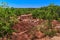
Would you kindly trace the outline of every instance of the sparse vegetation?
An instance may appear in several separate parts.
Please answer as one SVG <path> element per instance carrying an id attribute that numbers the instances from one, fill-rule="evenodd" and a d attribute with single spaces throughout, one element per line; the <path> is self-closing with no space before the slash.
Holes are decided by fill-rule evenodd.
<path id="1" fill-rule="evenodd" d="M 24 14 L 32 14 L 33 18 L 36 18 L 37 20 L 37 18 L 45 20 L 49 20 L 45 22 L 40 24 L 40 25 L 32 30 L 30 31 L 37 30 L 38 30 L 44 33 L 45 35 L 52 36 L 56 35 L 56 31 L 54 30 L 53 30 L 52 26 L 51 21 L 54 20 L 60 21 L 60 6 L 54 5 L 50 5 L 46 7 L 36 8 L 18 8 L 8 7 L 8 5 L 6 4 L 2 5 L 0 7 L 0 37 L 2 37 L 2 38 L 6 36 L 10 34 L 13 34 L 11 33 L 15 30 L 12 29 L 13 25 L 16 25 L 14 24 L 18 23 L 19 19 L 18 21 L 17 17 Z M 2 40 L 3 40 L 4 39 L 2 39 Z"/>

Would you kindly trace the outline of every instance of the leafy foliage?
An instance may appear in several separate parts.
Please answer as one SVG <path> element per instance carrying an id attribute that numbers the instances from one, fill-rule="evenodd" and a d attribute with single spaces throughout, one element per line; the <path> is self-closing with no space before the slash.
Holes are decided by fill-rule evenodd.
<path id="1" fill-rule="evenodd" d="M 17 16 L 24 14 L 32 14 L 33 17 L 36 18 L 44 19 L 49 20 L 50 23 L 50 21 L 56 19 L 54 20 L 59 20 L 60 22 L 60 6 L 54 5 L 50 5 L 46 7 L 36 8 L 19 8 L 7 7 L 9 6 L 5 3 L 2 3 L 2 6 L 0 6 L 0 36 L 5 36 L 7 33 L 10 34 L 13 32 L 12 27 L 14 24 L 18 22 Z M 52 34 L 51 35 L 55 33 L 50 33 L 53 31 L 49 31 L 49 33 L 47 30 L 47 34 L 46 32 L 44 32 L 48 35 Z M 48 24 L 50 27 L 49 23 Z M 44 30 L 45 30 L 45 29 L 44 28 Z"/>
<path id="2" fill-rule="evenodd" d="M 12 29 L 13 24 L 15 24 L 18 20 L 17 21 L 17 16 L 15 15 L 11 9 L 11 8 L 8 7 L 4 8 L 4 6 L 2 7 L 0 7 L 0 37 L 3 37 L 9 35 L 7 34 L 12 34 L 13 30 Z"/>

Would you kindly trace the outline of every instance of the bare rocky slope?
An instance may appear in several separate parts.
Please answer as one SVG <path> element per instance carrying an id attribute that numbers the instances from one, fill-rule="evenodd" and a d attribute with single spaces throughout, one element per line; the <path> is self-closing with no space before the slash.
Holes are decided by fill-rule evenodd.
<path id="1" fill-rule="evenodd" d="M 26 14 L 28 15 L 22 15 L 18 17 L 19 21 L 18 23 L 13 26 L 13 29 L 17 31 L 15 32 L 13 32 L 13 34 L 11 38 L 11 40 L 60 40 L 60 37 L 58 32 L 57 35 L 52 37 L 47 36 L 46 37 L 44 33 L 38 30 L 34 29 L 34 28 L 38 26 L 45 21 L 47 20 L 39 19 L 34 19 L 31 14 Z M 58 21 L 54 20 L 52 21 L 51 22 L 53 27 L 54 25 L 54 28 L 59 29 L 60 29 L 60 23 Z"/>

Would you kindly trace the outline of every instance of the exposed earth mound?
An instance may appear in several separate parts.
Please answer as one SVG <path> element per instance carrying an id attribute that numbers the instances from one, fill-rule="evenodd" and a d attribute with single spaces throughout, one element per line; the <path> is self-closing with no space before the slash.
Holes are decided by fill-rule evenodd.
<path id="1" fill-rule="evenodd" d="M 58 37 L 59 33 L 55 33 L 58 34 L 52 37 L 47 36 L 49 35 L 45 36 L 47 35 L 43 32 L 39 30 L 41 29 L 38 28 L 42 27 L 45 28 L 45 26 L 48 26 L 44 24 L 49 20 L 38 19 L 34 19 L 31 14 L 26 14 L 28 15 L 22 15 L 18 17 L 19 22 L 13 26 L 13 29 L 17 31 L 15 32 L 13 32 L 13 34 L 11 38 L 11 40 L 60 40 L 60 36 L 59 35 Z M 60 28 L 60 23 L 58 21 L 54 20 L 49 23 L 53 24 L 51 25 L 54 30 L 58 31 Z M 42 25 L 42 23 L 43 23 L 43 24 Z M 43 29 L 42 28 L 42 30 L 43 30 Z M 45 30 L 44 29 L 44 31 L 45 31 Z"/>

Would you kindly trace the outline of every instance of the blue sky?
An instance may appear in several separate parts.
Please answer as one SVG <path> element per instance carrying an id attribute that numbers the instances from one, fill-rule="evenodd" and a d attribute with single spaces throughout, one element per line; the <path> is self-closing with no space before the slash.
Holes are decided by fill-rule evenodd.
<path id="1" fill-rule="evenodd" d="M 56 4 L 54 5 L 59 5 L 60 7 L 60 0 L 0 0 L 0 4 L 2 1 L 8 3 L 9 6 L 17 8 L 38 8 L 43 6 L 47 6 L 52 3 Z"/>

